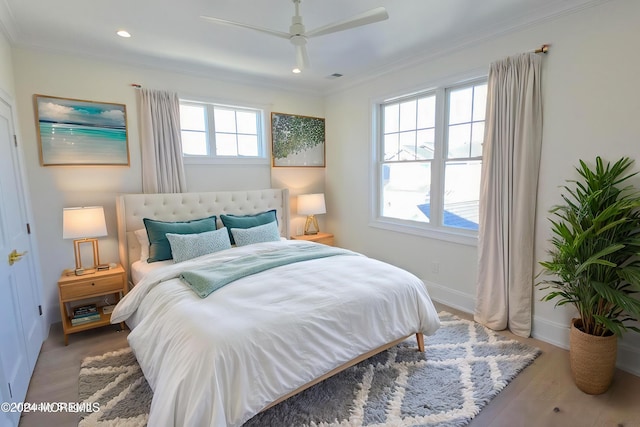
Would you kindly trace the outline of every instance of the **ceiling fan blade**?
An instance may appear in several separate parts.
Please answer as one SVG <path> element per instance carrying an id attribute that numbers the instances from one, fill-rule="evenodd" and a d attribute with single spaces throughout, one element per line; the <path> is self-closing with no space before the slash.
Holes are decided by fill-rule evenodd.
<path id="1" fill-rule="evenodd" d="M 279 37 L 281 38 L 288 39 L 291 37 L 289 33 L 273 30 L 248 24 L 241 23 L 235 22 L 213 17 L 204 16 L 200 16 L 201 19 L 212 22 L 227 25 L 245 28 Z"/>
<path id="2" fill-rule="evenodd" d="M 327 25 L 313 30 L 306 33 L 306 38 L 319 36 L 341 31 L 369 24 L 385 20 L 389 17 L 385 7 L 379 7 L 370 10 L 346 20 Z"/>
<path id="3" fill-rule="evenodd" d="M 303 44 L 299 44 L 295 46 L 296 50 L 296 65 L 299 70 L 301 70 L 309 68 L 309 58 L 307 52 L 306 46 Z"/>

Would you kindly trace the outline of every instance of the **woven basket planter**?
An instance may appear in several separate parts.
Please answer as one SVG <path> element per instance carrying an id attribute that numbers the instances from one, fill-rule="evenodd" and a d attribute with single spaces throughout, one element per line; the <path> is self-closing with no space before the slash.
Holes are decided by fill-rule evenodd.
<path id="1" fill-rule="evenodd" d="M 588 394 L 595 395 L 605 393 L 610 386 L 615 372 L 617 351 L 617 337 L 614 335 L 603 337 L 586 334 L 579 329 L 582 325 L 581 319 L 573 319 L 570 332 L 570 363 L 572 375 L 575 383 L 579 389 Z"/>

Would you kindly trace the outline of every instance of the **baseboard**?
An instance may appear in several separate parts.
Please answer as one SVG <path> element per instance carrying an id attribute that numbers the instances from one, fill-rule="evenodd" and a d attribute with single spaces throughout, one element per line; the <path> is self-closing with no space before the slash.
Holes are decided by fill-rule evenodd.
<path id="1" fill-rule="evenodd" d="M 532 337 L 564 349 L 569 349 L 569 325 L 552 321 L 538 316 L 533 316 Z"/>
<path id="2" fill-rule="evenodd" d="M 436 283 L 423 280 L 432 299 L 435 301 L 464 312 L 473 313 L 475 305 L 475 295 L 468 294 Z M 534 338 L 568 350 L 569 346 L 569 326 L 564 324 L 552 321 L 538 316 L 533 316 L 532 337 Z M 617 367 L 636 376 L 640 376 L 640 349 L 623 342 L 619 342 L 617 360 Z"/>
<path id="3" fill-rule="evenodd" d="M 471 295 L 457 290 L 446 287 L 436 283 L 423 280 L 426 286 L 430 296 L 435 301 L 444 304 L 448 306 L 467 313 L 473 313 L 475 306 L 475 295 Z"/>
<path id="4" fill-rule="evenodd" d="M 618 347 L 617 362 L 617 366 L 621 369 L 640 377 L 640 349 L 632 347 L 624 343 L 619 343 Z"/>

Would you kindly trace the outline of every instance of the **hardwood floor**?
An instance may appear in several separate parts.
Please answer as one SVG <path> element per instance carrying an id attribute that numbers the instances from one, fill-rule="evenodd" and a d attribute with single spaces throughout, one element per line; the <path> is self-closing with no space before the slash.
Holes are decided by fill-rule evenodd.
<path id="1" fill-rule="evenodd" d="M 119 325 L 111 325 L 70 335 L 68 347 L 64 345 L 64 341 L 61 323 L 52 325 L 48 338 L 43 344 L 29 387 L 25 401 L 30 403 L 49 402 L 78 402 L 78 378 L 81 362 L 85 357 L 98 355 L 114 350 L 128 346 L 127 340 L 128 330 L 120 331 Z M 23 412 L 19 425 L 21 427 L 77 427 L 79 418 L 78 414 L 66 412 L 54 413 L 31 412 L 27 413 Z"/>
<path id="2" fill-rule="evenodd" d="M 541 349 L 542 353 L 532 364 L 523 371 L 477 415 L 468 426 L 473 427 L 640 427 L 640 407 L 638 398 L 640 391 L 640 378 L 617 369 L 612 386 L 607 393 L 597 396 L 586 395 L 575 386 L 571 377 L 568 354 L 566 350 L 532 338 L 522 338 L 503 330 L 501 334 Z M 472 315 L 439 304 L 435 304 L 439 310 L 445 310 L 467 319 L 472 319 Z"/>
<path id="3" fill-rule="evenodd" d="M 618 370 L 611 388 L 607 393 L 599 396 L 586 395 L 577 389 L 571 380 L 567 351 L 535 339 L 523 339 L 507 332 L 502 332 L 507 336 L 540 348 L 543 352 L 536 361 L 521 373 L 472 420 L 471 427 L 616 427 L 640 427 L 640 378 L 622 371 Z M 127 331 L 119 332 L 116 326 L 87 331 L 69 336 L 69 346 L 64 346 L 60 324 L 55 324 L 42 348 L 27 394 L 26 402 L 76 402 L 78 397 L 78 376 L 81 360 L 86 357 L 100 354 L 127 346 Z M 40 427 L 44 426 L 67 427 L 77 427 L 78 415 L 71 413 L 45 413 L 34 412 L 23 414 L 19 427 Z M 467 319 L 472 316 L 436 303 L 438 310 L 445 310 Z"/>

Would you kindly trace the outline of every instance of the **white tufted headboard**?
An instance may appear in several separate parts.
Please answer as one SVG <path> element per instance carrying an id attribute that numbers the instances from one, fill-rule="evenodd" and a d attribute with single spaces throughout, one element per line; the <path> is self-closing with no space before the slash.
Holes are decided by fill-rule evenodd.
<path id="1" fill-rule="evenodd" d="M 130 275 L 130 264 L 140 258 L 140 246 L 134 234 L 135 230 L 144 228 L 143 217 L 165 221 L 181 221 L 197 219 L 216 215 L 218 219 L 218 228 L 222 227 L 220 220 L 220 214 L 231 214 L 240 215 L 253 214 L 275 209 L 281 237 L 289 238 L 289 189 L 265 189 L 263 190 L 216 192 L 149 194 L 127 194 L 118 196 L 116 203 L 120 261 Z"/>

